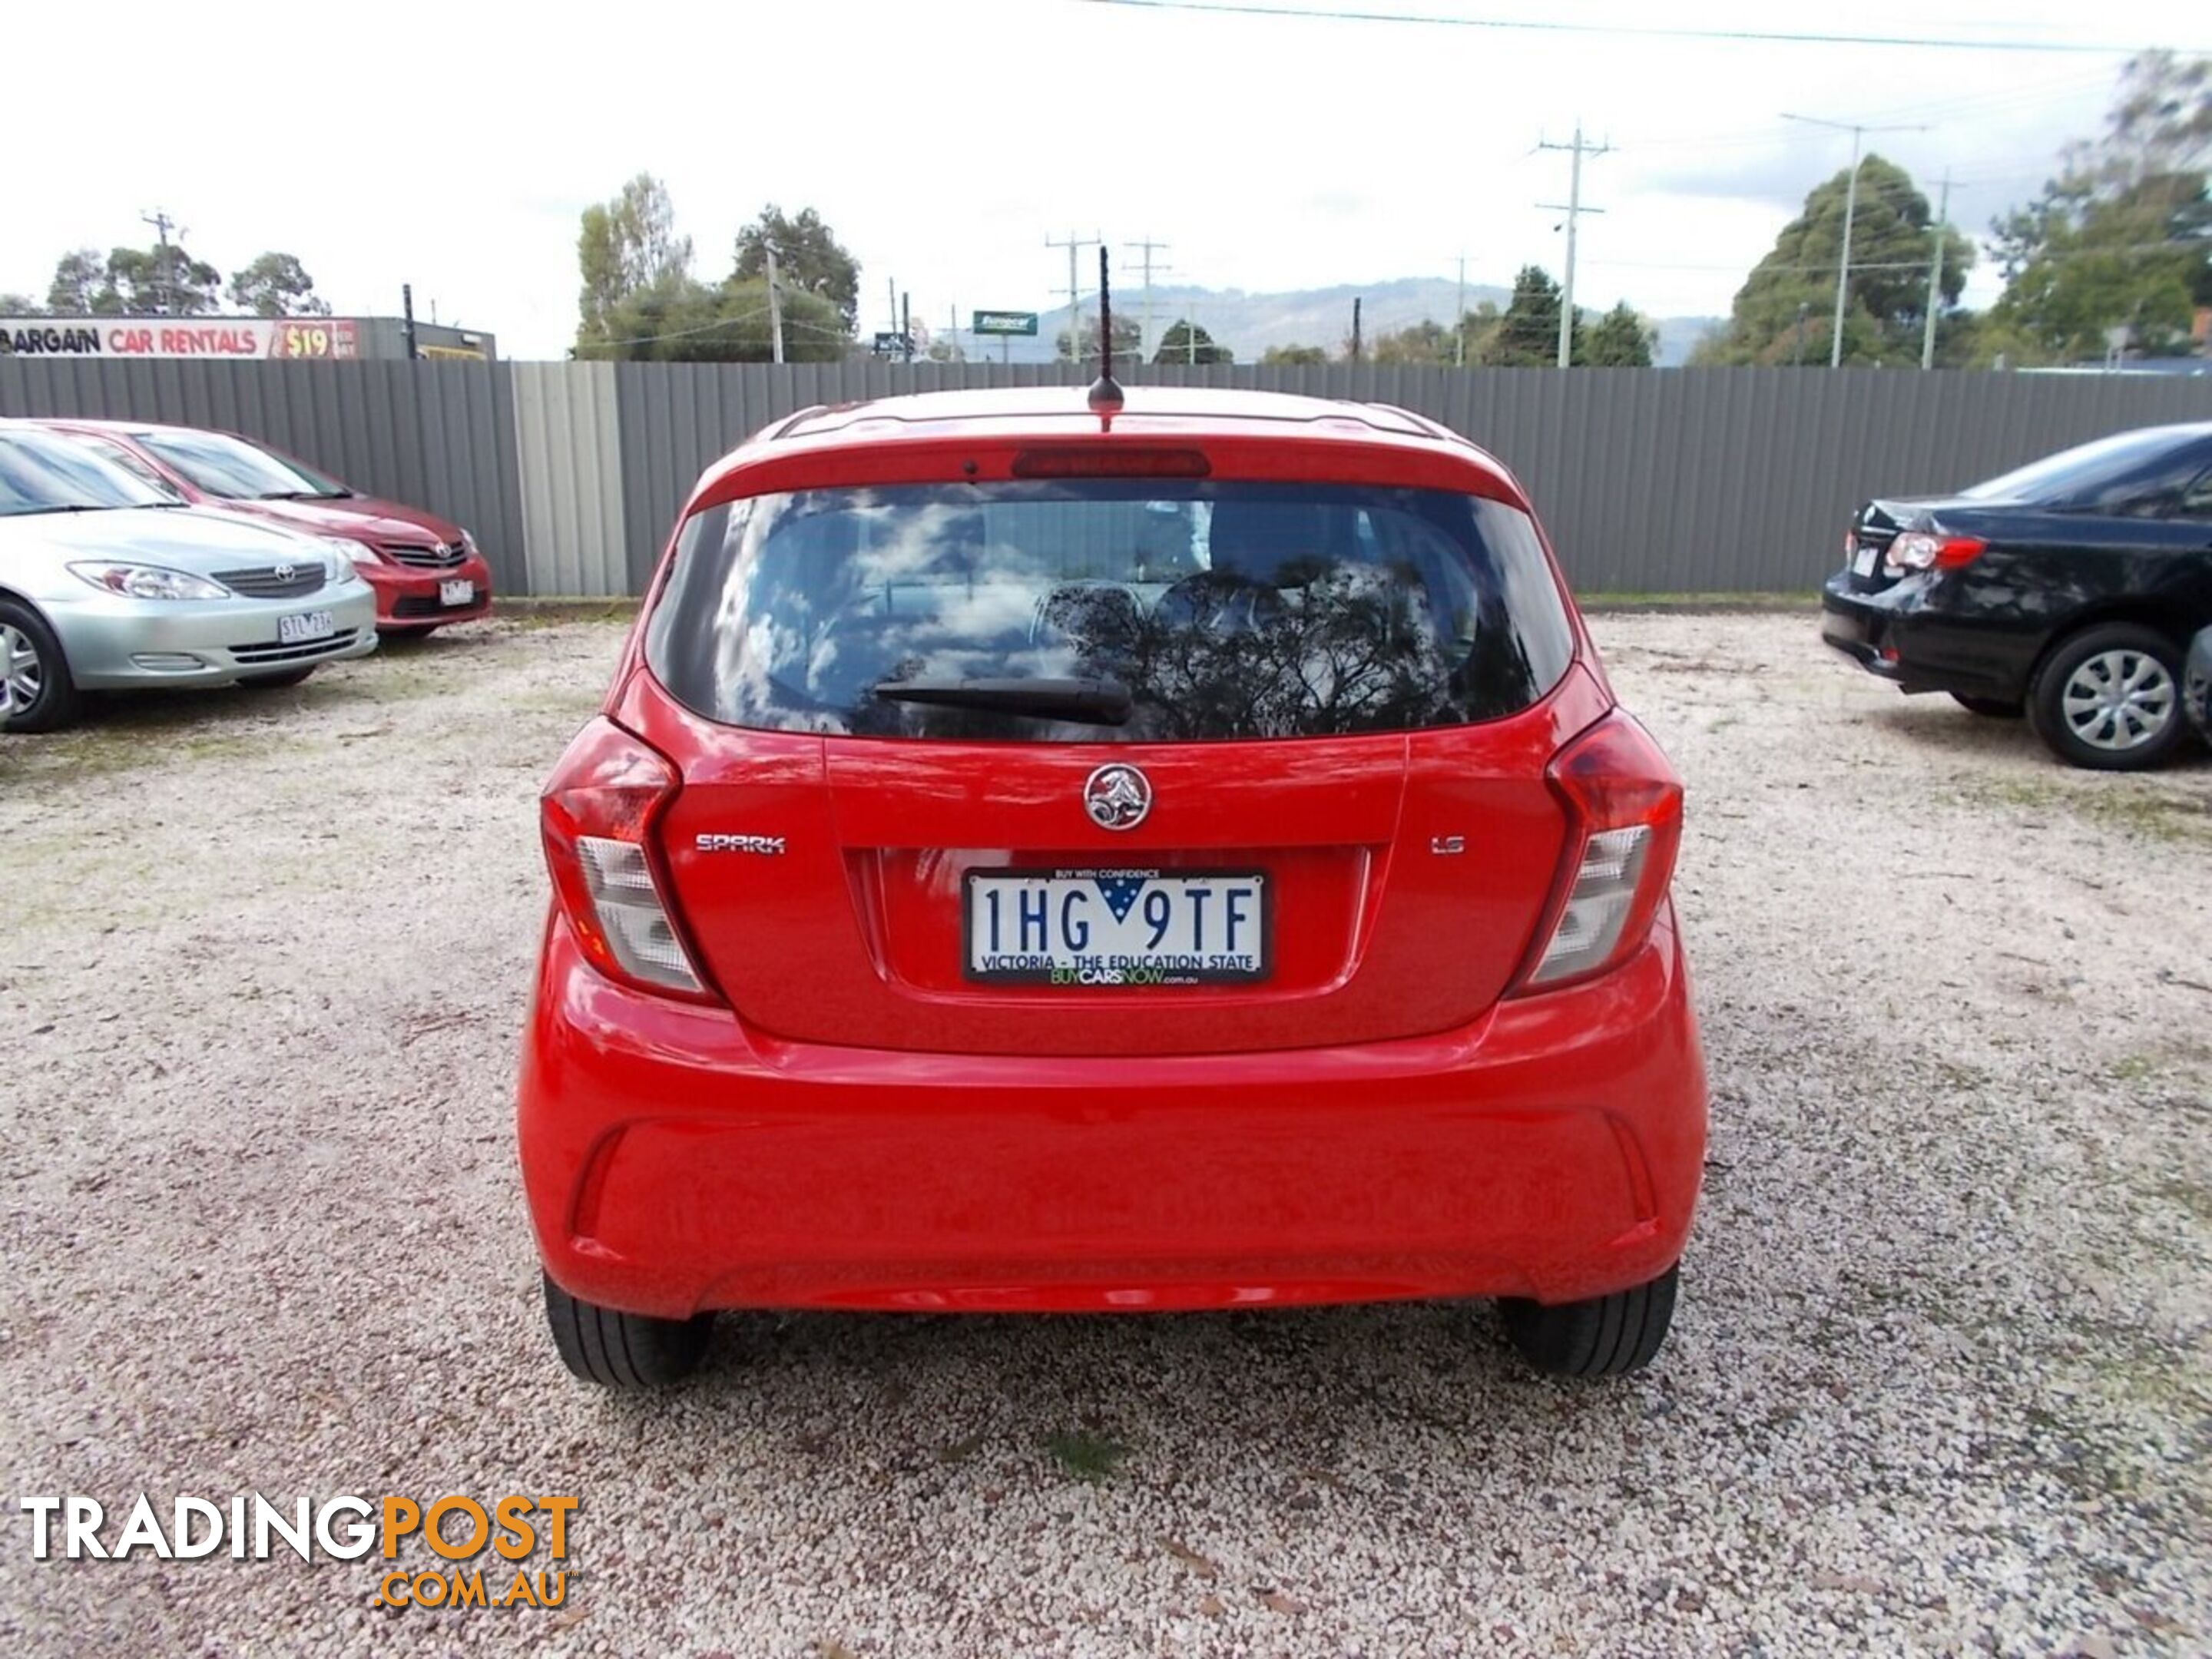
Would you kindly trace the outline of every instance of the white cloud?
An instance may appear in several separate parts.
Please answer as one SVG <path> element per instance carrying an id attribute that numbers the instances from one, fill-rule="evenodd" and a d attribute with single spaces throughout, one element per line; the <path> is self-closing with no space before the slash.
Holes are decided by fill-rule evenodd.
<path id="1" fill-rule="evenodd" d="M 173 9 L 120 0 L 101 10 L 88 58 L 83 18 L 47 7 L 11 21 L 6 149 L 13 159 L 0 288 L 40 293 L 64 249 L 144 240 L 139 210 L 161 204 L 184 222 L 191 250 L 228 271 L 269 246 L 295 252 L 342 312 L 392 313 L 408 280 L 422 311 L 494 329 L 511 355 L 558 355 L 574 330 L 576 213 L 641 167 L 665 179 L 708 275 L 725 267 L 736 228 L 766 201 L 818 209 L 863 262 L 863 327 L 881 326 L 887 276 L 934 323 L 953 305 L 1046 307 L 1066 283 L 1066 258 L 1043 243 L 1070 230 L 1166 240 L 1175 280 L 1261 290 L 1449 272 L 1463 250 L 1472 280 L 1503 282 L 1524 261 L 1559 264 L 1558 216 L 1534 206 L 1565 192 L 1566 158 L 1530 147 L 1583 121 L 1620 149 L 1586 165 L 1583 294 L 1660 313 L 1719 312 L 1808 187 L 1844 164 L 1849 141 L 1778 122 L 1780 109 L 1874 121 L 1899 110 L 1936 128 L 1877 141 L 1928 185 L 1947 163 L 1969 181 L 1954 206 L 1970 229 L 2034 187 L 2060 143 L 2095 126 L 2114 60 L 1911 50 L 1702 44 L 1136 11 L 1056 0 L 985 0 L 936 6 L 819 0 L 800 9 L 669 4 L 623 15 L 397 3 L 258 31 L 179 21 Z M 1853 31 L 2022 33 L 2012 0 L 1954 0 L 1939 25 L 1896 0 L 1872 0 L 1847 20 Z M 2073 38 L 2157 38 L 2179 21 L 2172 7 L 2128 0 L 2063 26 Z M 1741 0 L 1696 0 L 1664 15 L 1672 26 L 1774 27 L 1772 8 Z M 1431 0 L 1430 9 L 1559 16 L 1536 0 Z M 1601 0 L 1572 17 L 1650 25 L 1650 8 Z"/>

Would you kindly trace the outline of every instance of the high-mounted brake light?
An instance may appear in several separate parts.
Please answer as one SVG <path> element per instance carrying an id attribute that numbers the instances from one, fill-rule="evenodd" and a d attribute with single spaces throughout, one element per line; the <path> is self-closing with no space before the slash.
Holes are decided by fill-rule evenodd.
<path id="1" fill-rule="evenodd" d="M 1985 543 L 1976 538 L 1917 532 L 1898 536 L 1888 551 L 1887 562 L 1896 568 L 1909 571 L 1956 568 L 1972 562 L 1985 549 Z"/>
<path id="2" fill-rule="evenodd" d="M 1010 468 L 1014 477 L 1027 479 L 1137 477 L 1200 478 L 1211 475 L 1211 461 L 1201 450 L 1182 447 L 1140 447 L 1115 442 L 1039 447 L 1018 452 Z"/>
<path id="3" fill-rule="evenodd" d="M 1547 770 L 1547 781 L 1568 811 L 1569 839 L 1561 884 L 1542 933 L 1543 946 L 1525 981 L 1529 989 L 1547 989 L 1615 967 L 1640 947 L 1668 891 L 1680 842 L 1682 787 L 1657 745 L 1635 720 L 1616 709 L 1561 751 Z"/>
<path id="4" fill-rule="evenodd" d="M 648 840 L 651 827 L 678 788 L 678 776 L 672 764 L 654 750 L 605 718 L 587 723 L 562 755 L 541 798 L 541 830 L 556 897 L 587 960 L 607 976 L 641 988 L 714 1001 L 695 968 L 660 891 Z"/>

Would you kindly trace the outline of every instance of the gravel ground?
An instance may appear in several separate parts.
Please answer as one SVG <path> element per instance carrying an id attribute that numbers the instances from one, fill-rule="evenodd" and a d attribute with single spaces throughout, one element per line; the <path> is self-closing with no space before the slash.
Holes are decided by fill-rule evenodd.
<path id="1" fill-rule="evenodd" d="M 0 961 L 0 1232 L 10 1272 L 0 1304 L 0 1459 L 10 1491 L 0 1560 L 0 1649 L 10 1652 L 521 1650 L 551 1654 L 2205 1653 L 2212 1648 L 2212 761 L 2137 780 L 2064 772 L 2018 726 L 1892 693 L 1823 653 L 1807 617 L 1603 616 L 1595 622 L 1617 680 L 1688 778 L 1692 823 L 1679 881 L 1715 1088 L 1712 1160 L 1672 1345 L 1642 1378 L 1595 1389 L 1534 1381 L 1509 1358 L 1487 1310 L 1429 1306 L 1126 1320 L 726 1319 L 702 1383 L 658 1400 L 607 1399 L 568 1381 L 544 1333 L 511 1146 L 509 1086 L 543 893 L 532 798 L 552 757 L 597 697 L 620 635 L 607 622 L 492 623 L 325 672 L 298 690 L 125 704 L 81 732 L 0 744 L 8 949 Z M 136 1493 L 578 1493 L 564 1610 L 377 1610 L 374 1562 L 34 1562 L 21 1494 L 82 1492 L 121 1515 Z"/>

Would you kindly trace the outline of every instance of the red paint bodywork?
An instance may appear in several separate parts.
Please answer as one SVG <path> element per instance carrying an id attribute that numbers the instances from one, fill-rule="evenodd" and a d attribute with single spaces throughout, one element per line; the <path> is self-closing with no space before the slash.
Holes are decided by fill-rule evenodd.
<path id="1" fill-rule="evenodd" d="M 1520 988 L 1569 874 L 1571 824 L 1546 768 L 1614 702 L 1578 617 L 1575 661 L 1556 688 L 1519 715 L 1464 727 L 1332 738 L 1168 744 L 944 744 L 731 729 L 680 708 L 643 666 L 635 631 L 604 712 L 669 761 L 681 783 L 648 823 L 653 872 L 708 994 L 690 1000 L 621 983 L 588 963 L 561 908 L 549 917 L 518 1092 L 523 1173 L 543 1258 L 554 1280 L 589 1302 L 665 1316 L 742 1305 L 1030 1310 L 1170 1309 L 1420 1296 L 1517 1295 L 1571 1301 L 1650 1280 L 1677 1260 L 1689 1229 L 1705 1151 L 1705 1073 L 1671 904 L 1662 904 L 1642 945 L 1597 976 L 1536 994 Z M 1276 884 L 1276 963 L 1263 984 L 1139 992 L 969 985 L 959 975 L 958 878 L 964 869 L 1108 860 L 1267 869 Z M 802 417 L 709 470 L 685 513 L 743 495 L 829 485 L 1008 477 L 1017 453 L 1102 438 L 1075 390 L 905 398 Z M 1135 388 L 1109 439 L 1198 445 L 1217 478 L 1325 480 L 1455 489 L 1527 507 L 1510 475 L 1463 441 L 1404 413 L 1292 398 Z M 1133 831 L 1100 830 L 1080 810 L 1080 783 L 1103 757 L 1139 764 L 1153 781 L 1153 812 Z M 695 834 L 732 828 L 785 840 L 782 857 L 716 857 L 693 851 Z M 1465 855 L 1433 856 L 1431 837 L 1463 835 Z"/>
<path id="2" fill-rule="evenodd" d="M 450 623 L 480 619 L 491 612 L 493 598 L 490 568 L 480 553 L 472 552 L 459 565 L 432 569 L 408 566 L 386 551 L 394 546 L 450 545 L 461 539 L 462 528 L 428 512 L 380 498 L 359 495 L 320 501 L 264 501 L 235 499 L 209 494 L 133 435 L 143 427 L 120 422 L 55 419 L 40 422 L 53 430 L 96 437 L 126 449 L 192 505 L 265 520 L 313 535 L 341 536 L 364 543 L 379 552 L 376 562 L 355 566 L 376 594 L 378 630 L 387 635 L 424 635 Z M 446 580 L 468 580 L 476 586 L 476 603 L 429 617 L 398 615 L 402 599 L 434 601 Z M 289 463 L 291 458 L 258 440 L 227 434 Z"/>

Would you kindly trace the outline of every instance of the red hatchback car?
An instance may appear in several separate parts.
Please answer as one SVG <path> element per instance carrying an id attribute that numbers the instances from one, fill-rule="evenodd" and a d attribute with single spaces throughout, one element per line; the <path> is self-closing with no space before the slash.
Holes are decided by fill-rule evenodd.
<path id="1" fill-rule="evenodd" d="M 1516 1344 L 1540 1368 L 1593 1376 L 1643 1365 L 1665 1335 L 1703 1164 L 1706 1084 L 1670 893 L 1682 789 L 1653 740 L 1620 708 L 1518 485 L 1497 461 L 1443 428 L 1397 409 L 1245 392 L 1136 388 L 1109 423 L 1066 388 L 915 396 L 802 413 L 749 442 L 705 474 L 685 508 L 599 715 L 578 733 L 543 793 L 541 824 L 554 890 L 519 1085 L 520 1152 L 557 1348 L 576 1374 L 605 1384 L 654 1384 L 690 1369 L 715 1310 L 1163 1310 L 1419 1297 L 1499 1297 Z"/>
<path id="2" fill-rule="evenodd" d="M 378 633 L 386 636 L 423 635 L 447 623 L 489 615 L 493 598 L 490 570 L 468 531 L 427 512 L 386 500 L 363 495 L 290 456 L 234 434 L 144 422 L 56 419 L 40 423 L 94 446 L 105 458 L 192 503 L 278 520 L 290 529 L 347 543 L 357 571 L 376 592 Z"/>

